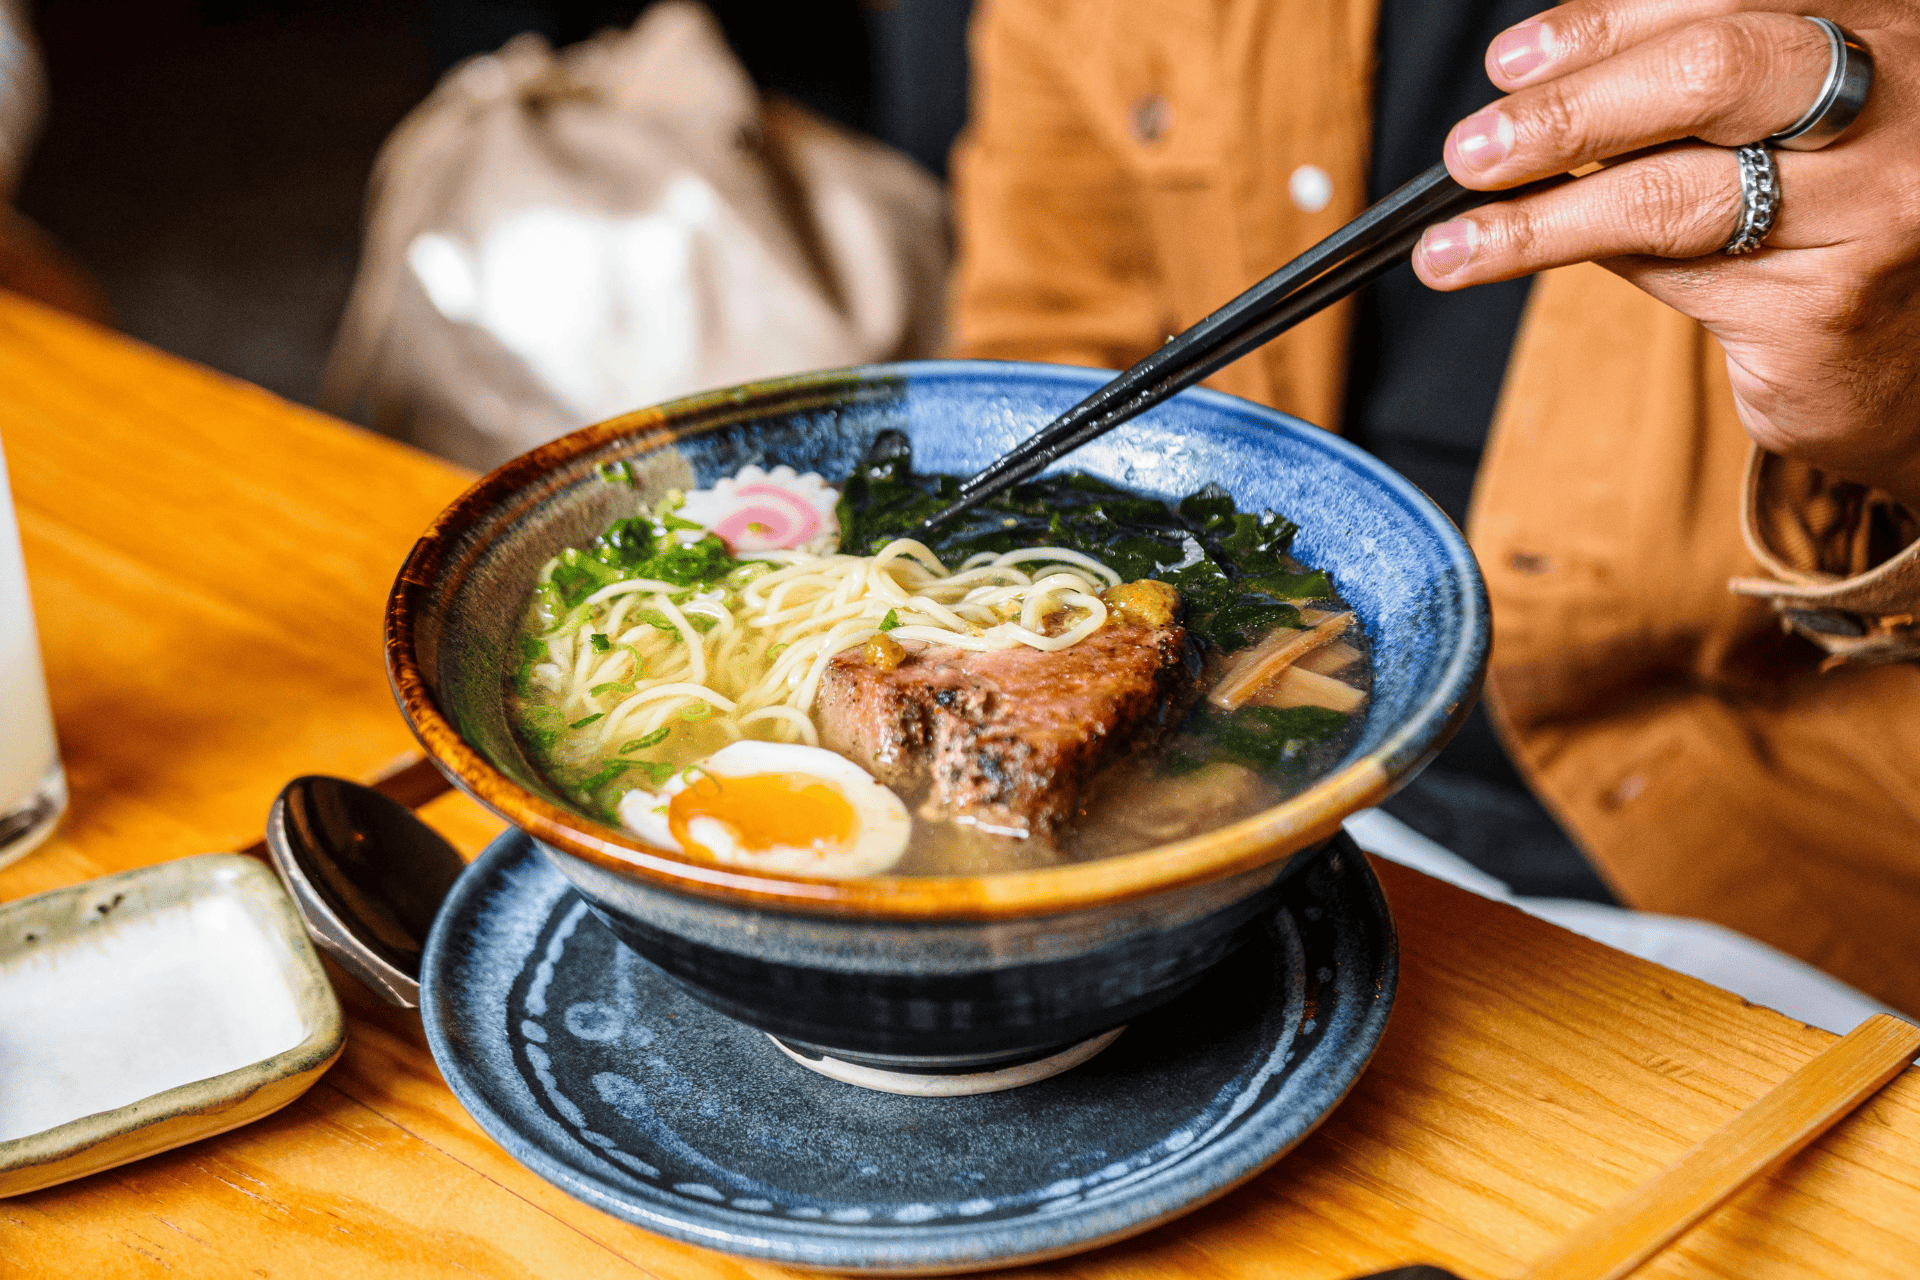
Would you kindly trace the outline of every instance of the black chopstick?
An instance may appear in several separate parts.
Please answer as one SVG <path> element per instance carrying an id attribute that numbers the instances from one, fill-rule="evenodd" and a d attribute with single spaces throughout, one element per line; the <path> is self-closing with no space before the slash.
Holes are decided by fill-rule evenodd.
<path id="1" fill-rule="evenodd" d="M 1564 176 L 1503 192 L 1474 191 L 1456 184 L 1443 165 L 1436 165 L 1364 211 L 1361 215 L 1120 374 L 962 484 L 960 499 L 922 524 L 930 533 L 951 519 L 1039 472 L 1052 462 L 1191 385 L 1371 282 L 1408 258 L 1427 226 L 1482 204 L 1559 184 Z"/>
<path id="2" fill-rule="evenodd" d="M 1000 465 L 1013 463 L 1022 453 L 1070 421 L 1088 421 L 1137 391 L 1150 386 L 1192 359 L 1195 354 L 1221 345 L 1293 290 L 1345 257 L 1367 250 L 1383 236 L 1390 236 L 1403 218 L 1423 216 L 1434 201 L 1460 189 L 1442 166 L 1435 166 L 1367 209 L 1357 217 L 1120 374 L 988 469 L 962 483 L 963 495 L 986 482 Z"/>

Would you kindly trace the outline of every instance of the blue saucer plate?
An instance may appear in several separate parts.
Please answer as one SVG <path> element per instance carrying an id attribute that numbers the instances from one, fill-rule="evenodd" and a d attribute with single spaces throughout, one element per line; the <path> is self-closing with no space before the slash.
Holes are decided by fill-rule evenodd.
<path id="1" fill-rule="evenodd" d="M 804 1267 L 889 1273 L 959 1271 L 1025 1262 L 1079 1251 L 1151 1228 L 1227 1192 L 1293 1148 L 1346 1094 L 1372 1055 L 1386 1022 L 1396 976 L 1396 942 L 1385 902 L 1366 859 L 1343 837 L 1295 871 L 1263 934 L 1175 1004 L 1135 1020 L 1110 1048 L 1064 1075 L 1001 1093 L 934 1100 L 875 1092 L 820 1077 L 790 1060 L 764 1035 L 713 1011 L 617 941 L 524 835 L 510 830 L 469 867 L 446 900 L 426 946 L 421 1007 L 432 1051 L 449 1085 L 482 1127 L 527 1167 L 581 1200 L 657 1233 L 717 1250 Z"/>

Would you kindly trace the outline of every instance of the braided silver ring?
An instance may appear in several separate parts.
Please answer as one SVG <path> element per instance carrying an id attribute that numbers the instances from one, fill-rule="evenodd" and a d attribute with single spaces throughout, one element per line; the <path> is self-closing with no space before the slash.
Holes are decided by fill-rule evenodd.
<path id="1" fill-rule="evenodd" d="M 1813 151 L 1832 143 L 1857 119 L 1867 102 L 1874 76 L 1873 58 L 1859 41 L 1829 19 L 1808 16 L 1808 20 L 1821 28 L 1829 40 L 1830 62 L 1826 78 L 1814 101 L 1800 119 L 1786 129 L 1765 139 L 1765 143 L 1788 150 Z"/>
<path id="2" fill-rule="evenodd" d="M 1782 191 L 1779 167 L 1772 152 L 1763 142 L 1733 148 L 1738 164 L 1741 193 L 1741 213 L 1733 234 L 1722 250 L 1726 255 L 1742 255 L 1758 249 L 1772 229 L 1781 205 Z"/>

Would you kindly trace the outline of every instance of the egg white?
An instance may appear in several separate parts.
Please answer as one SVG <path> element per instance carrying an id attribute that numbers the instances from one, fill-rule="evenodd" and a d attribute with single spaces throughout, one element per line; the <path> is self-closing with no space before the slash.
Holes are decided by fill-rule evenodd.
<path id="1" fill-rule="evenodd" d="M 699 771 L 721 778 L 773 773 L 802 774 L 832 788 L 852 806 L 856 817 L 854 835 L 847 844 L 823 848 L 779 846 L 763 851 L 741 850 L 730 828 L 716 820 L 697 816 L 688 826 L 689 835 L 718 861 L 773 871 L 838 878 L 881 874 L 892 868 L 905 852 L 913 820 L 901 799 L 854 762 L 819 747 L 745 740 L 731 744 L 673 778 L 658 791 L 630 790 L 616 808 L 622 824 L 637 836 L 659 847 L 685 852 L 669 830 L 666 803 L 697 780 Z"/>

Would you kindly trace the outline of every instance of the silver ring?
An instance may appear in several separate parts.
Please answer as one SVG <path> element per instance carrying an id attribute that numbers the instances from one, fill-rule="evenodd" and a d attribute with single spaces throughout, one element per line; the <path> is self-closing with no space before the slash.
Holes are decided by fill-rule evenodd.
<path id="1" fill-rule="evenodd" d="M 1722 250 L 1726 255 L 1741 255 L 1757 250 L 1773 228 L 1782 201 L 1782 188 L 1778 164 L 1771 150 L 1762 142 L 1733 148 L 1738 165 L 1742 201 L 1740 217 L 1733 234 Z"/>
<path id="2" fill-rule="evenodd" d="M 1867 103 L 1874 72 L 1872 57 L 1860 42 L 1829 19 L 1809 16 L 1808 20 L 1823 29 L 1830 43 L 1830 64 L 1824 84 L 1812 105 L 1792 126 L 1763 140 L 1768 144 L 1785 149 L 1801 151 L 1817 150 L 1833 142 L 1856 120 Z"/>

